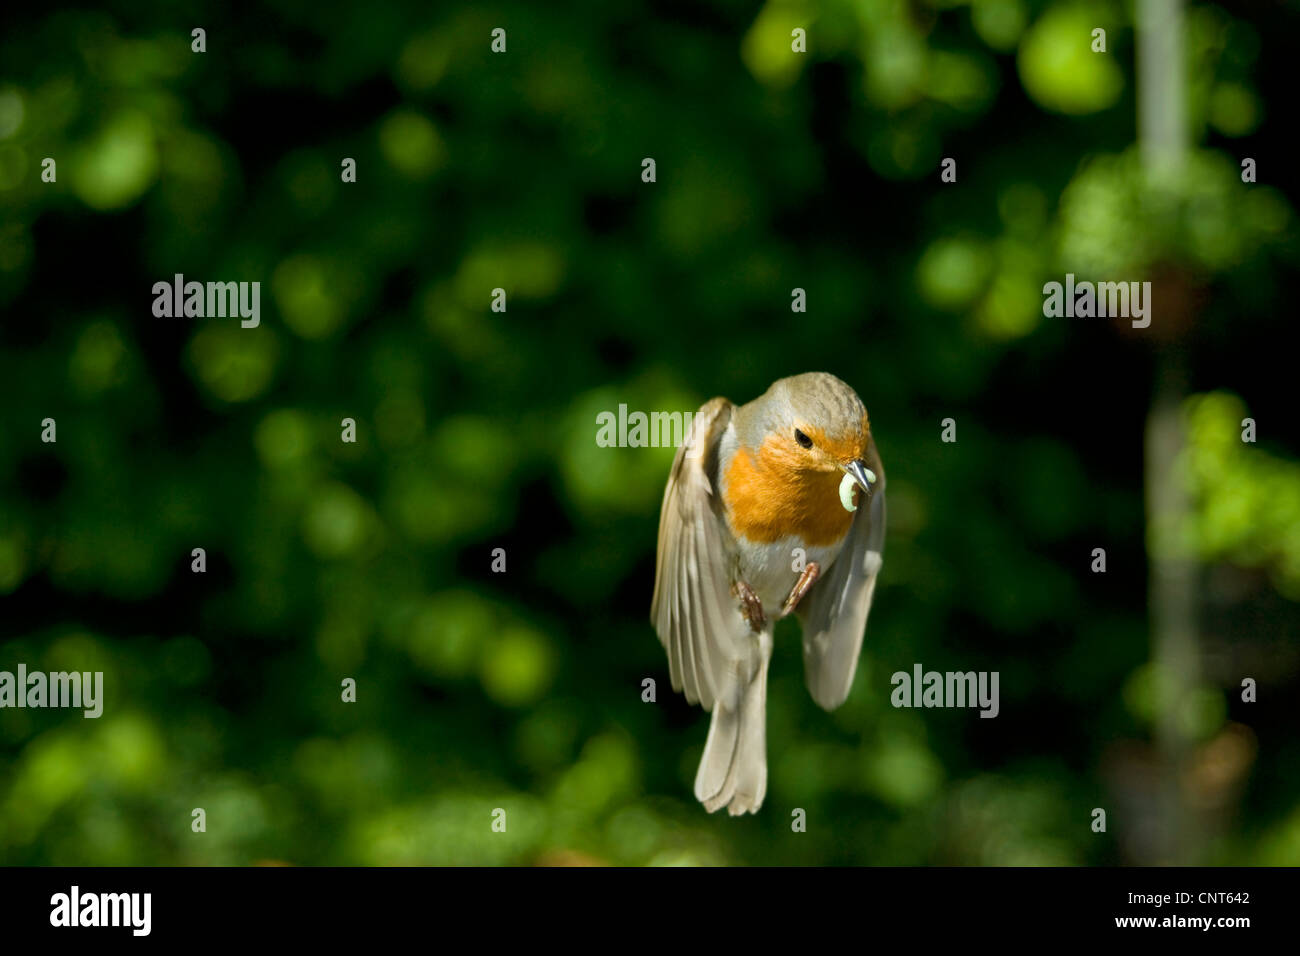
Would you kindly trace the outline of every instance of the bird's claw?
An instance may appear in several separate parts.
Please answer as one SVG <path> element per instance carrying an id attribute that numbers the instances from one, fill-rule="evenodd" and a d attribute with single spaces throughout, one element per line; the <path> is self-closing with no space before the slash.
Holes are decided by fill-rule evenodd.
<path id="1" fill-rule="evenodd" d="M 766 620 L 761 601 L 751 587 L 743 581 L 737 581 L 735 587 L 736 593 L 740 600 L 742 613 L 755 633 L 762 631 L 765 626 Z"/>
<path id="2" fill-rule="evenodd" d="M 820 575 L 820 565 L 816 562 L 808 562 L 806 566 L 783 605 L 780 617 L 784 618 L 794 611 L 802 599 L 811 588 Z"/>

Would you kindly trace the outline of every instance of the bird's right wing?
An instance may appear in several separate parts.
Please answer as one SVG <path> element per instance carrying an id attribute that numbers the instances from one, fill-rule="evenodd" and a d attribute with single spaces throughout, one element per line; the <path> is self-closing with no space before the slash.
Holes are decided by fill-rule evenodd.
<path id="1" fill-rule="evenodd" d="M 684 692 L 687 700 L 711 710 L 718 699 L 737 707 L 740 690 L 753 676 L 762 658 L 731 590 L 730 555 L 716 481 L 719 442 L 735 407 L 725 398 L 714 398 L 701 407 L 675 457 L 662 503 L 651 619 L 668 655 L 673 689 Z"/>
<path id="2" fill-rule="evenodd" d="M 878 477 L 867 504 L 857 511 L 842 551 L 826 576 L 816 582 L 798 609 L 802 624 L 806 686 L 817 704 L 827 710 L 836 709 L 847 698 L 856 669 L 878 573 L 881 566 L 885 525 L 885 475 L 873 440 L 868 451 L 868 464 Z"/>

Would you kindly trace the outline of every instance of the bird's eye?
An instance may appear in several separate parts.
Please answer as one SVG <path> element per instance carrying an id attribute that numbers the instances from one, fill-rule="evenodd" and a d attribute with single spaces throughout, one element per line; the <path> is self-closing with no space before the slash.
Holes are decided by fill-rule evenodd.
<path id="1" fill-rule="evenodd" d="M 812 440 L 800 430 L 796 429 L 795 432 L 795 438 L 798 444 L 804 448 L 811 448 L 813 444 Z"/>

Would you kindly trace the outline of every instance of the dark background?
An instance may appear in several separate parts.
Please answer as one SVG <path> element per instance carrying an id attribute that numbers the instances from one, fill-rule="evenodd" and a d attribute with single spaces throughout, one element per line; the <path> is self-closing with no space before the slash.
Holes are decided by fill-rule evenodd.
<path id="1" fill-rule="evenodd" d="M 1294 4 L 1189 4 L 1183 22 L 1187 122 L 1178 175 L 1146 176 L 1141 159 L 1133 12 L 1116 4 L 1022 3 L 711 3 L 191 5 L 129 3 L 7 14 L 0 46 L 0 669 L 103 670 L 104 717 L 54 710 L 0 710 L 0 862 L 21 864 L 444 863 L 1294 864 L 1300 861 L 1300 750 L 1295 739 L 1300 582 L 1300 429 L 1294 415 L 1295 182 L 1291 172 Z M 854 691 L 839 712 L 824 714 L 805 693 L 796 623 L 781 625 L 768 695 L 769 792 L 757 818 L 707 816 L 690 792 L 709 717 L 669 691 L 666 662 L 648 621 L 658 507 L 673 449 L 597 447 L 600 411 L 692 411 L 713 394 L 747 402 L 778 377 L 811 369 L 837 373 L 864 397 L 890 479 L 890 523 L 884 566 Z M 1070 272 L 1088 280 L 1153 281 L 1153 324 L 1043 317 L 1042 285 Z M 1001 715 L 890 707 L 890 674 L 924 668 L 1000 672 Z M 154 318 L 152 284 L 180 272 L 194 281 L 261 281 L 261 321 Z M 1151 452 L 1144 436 L 1174 428 L 1175 445 Z M 808 30 L 808 53 L 790 52 L 791 28 Z M 340 182 L 341 158 L 357 160 L 357 183 Z M 1241 183 L 1242 158 L 1258 161 L 1258 183 Z M 490 52 L 492 28 L 507 29 L 507 53 Z M 791 289 L 806 289 L 808 313 L 791 313 Z M 1107 29 L 1107 53 L 1090 51 L 1092 28 Z M 957 182 L 940 182 L 942 158 L 957 159 Z M 1243 417 L 1256 419 L 1258 443 L 1240 441 Z M 207 53 L 190 52 L 194 26 L 206 28 Z M 358 681 L 357 703 L 340 702 L 344 677 Z M 339 440 L 343 417 L 356 419 L 357 443 Z M 1258 681 L 1258 703 L 1240 700 L 1244 677 Z M 508 811 L 507 833 L 491 832 L 492 809 Z M 57 443 L 41 443 L 43 418 L 57 420 Z M 191 572 L 192 548 L 206 548 L 207 572 Z M 41 182 L 42 158 L 57 160 L 57 182 Z M 658 681 L 657 703 L 640 700 L 645 677 Z M 941 420 L 952 417 L 958 442 L 940 442 Z"/>

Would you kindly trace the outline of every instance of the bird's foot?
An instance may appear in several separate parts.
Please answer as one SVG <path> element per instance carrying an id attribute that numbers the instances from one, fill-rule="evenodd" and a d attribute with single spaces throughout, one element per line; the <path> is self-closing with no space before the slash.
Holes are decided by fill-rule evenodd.
<path id="1" fill-rule="evenodd" d="M 739 580 L 735 583 L 734 590 L 741 603 L 741 611 L 755 633 L 762 631 L 765 625 L 766 620 L 761 601 L 753 590 L 746 582 Z"/>
<path id="2" fill-rule="evenodd" d="M 781 619 L 787 616 L 795 610 L 799 603 L 820 576 L 820 565 L 816 562 L 809 562 L 806 566 L 783 605 L 780 615 Z"/>

